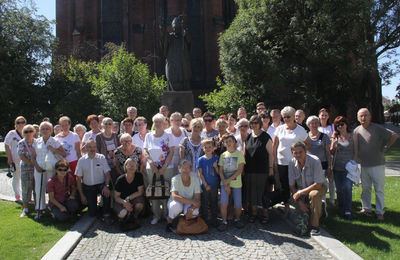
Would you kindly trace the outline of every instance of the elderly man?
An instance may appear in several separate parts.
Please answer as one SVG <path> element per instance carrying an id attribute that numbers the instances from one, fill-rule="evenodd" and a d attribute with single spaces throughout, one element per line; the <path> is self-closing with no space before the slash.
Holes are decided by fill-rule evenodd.
<path id="1" fill-rule="evenodd" d="M 378 220 L 384 220 L 384 204 L 385 164 L 384 154 L 397 139 L 398 135 L 392 131 L 385 128 L 377 124 L 371 122 L 371 114 L 367 108 L 361 108 L 356 115 L 361 125 L 354 130 L 354 141 L 355 157 L 359 159 L 361 166 L 362 195 L 361 193 L 362 208 L 361 213 L 363 214 L 372 212 L 371 201 L 371 189 L 373 183 L 376 196 L 376 207 L 375 212 Z"/>
<path id="2" fill-rule="evenodd" d="M 134 122 L 137 116 L 137 109 L 138 108 L 131 106 L 127 108 L 127 114 L 128 118 L 132 119 L 132 122 Z M 123 121 L 121 121 L 120 126 L 120 134 L 126 133 L 125 132 L 125 127 Z M 135 132 L 135 125 L 133 125 L 133 132 Z"/>
<path id="3" fill-rule="evenodd" d="M 97 216 L 97 195 L 101 193 L 103 200 L 103 206 L 102 210 L 103 216 L 106 222 L 111 222 L 110 213 L 109 214 L 110 204 L 110 169 L 104 155 L 96 153 L 96 142 L 90 138 L 86 145 L 88 153 L 79 159 L 75 173 L 77 177 L 77 185 L 82 204 L 88 205 L 89 216 Z"/>
<path id="4" fill-rule="evenodd" d="M 327 188 L 326 180 L 322 168 L 320 160 L 315 156 L 306 154 L 306 145 L 302 142 L 296 142 L 290 147 L 294 158 L 289 163 L 289 185 L 291 193 L 297 209 L 306 216 L 310 213 L 309 223 L 311 235 L 317 235 L 320 233 L 319 228 L 319 222 L 322 215 L 322 197 L 326 194 Z M 298 226 L 300 235 L 305 235 L 306 222 L 305 225 Z"/>
<path id="5" fill-rule="evenodd" d="M 272 122 L 267 131 L 268 134 L 273 138 L 275 130 L 277 127 L 283 124 L 281 121 L 281 113 L 279 109 L 273 109 L 272 111 L 271 109 L 270 115 L 272 119 Z"/>

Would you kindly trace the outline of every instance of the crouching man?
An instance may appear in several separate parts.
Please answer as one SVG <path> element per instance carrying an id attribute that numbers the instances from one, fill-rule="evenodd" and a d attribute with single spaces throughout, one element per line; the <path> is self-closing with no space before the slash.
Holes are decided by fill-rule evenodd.
<path id="1" fill-rule="evenodd" d="M 306 235 L 310 229 L 310 235 L 319 235 L 319 223 L 322 212 L 322 197 L 326 194 L 327 188 L 326 180 L 324 176 L 321 164 L 318 158 L 312 155 L 306 154 L 306 145 L 302 142 L 296 142 L 291 147 L 292 154 L 294 158 L 289 162 L 289 183 L 290 189 L 294 203 L 299 214 L 299 223 L 296 224 L 297 232 L 301 235 Z"/>

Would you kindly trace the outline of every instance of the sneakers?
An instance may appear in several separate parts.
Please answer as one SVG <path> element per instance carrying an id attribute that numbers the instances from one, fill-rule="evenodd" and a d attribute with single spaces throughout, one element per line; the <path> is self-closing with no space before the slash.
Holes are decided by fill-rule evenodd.
<path id="1" fill-rule="evenodd" d="M 328 215 L 326 203 L 325 201 L 322 201 L 322 214 L 321 218 L 324 219 L 328 217 Z"/>
<path id="2" fill-rule="evenodd" d="M 318 227 L 311 227 L 310 234 L 312 236 L 320 235 L 320 228 Z"/>
<path id="3" fill-rule="evenodd" d="M 26 208 L 25 207 L 20 215 L 21 218 L 27 216 L 28 212 L 28 209 Z"/>
<path id="4" fill-rule="evenodd" d="M 151 224 L 154 225 L 158 223 L 159 219 L 160 218 L 155 217 L 151 220 Z"/>
<path id="5" fill-rule="evenodd" d="M 384 215 L 382 214 L 377 214 L 376 216 L 379 221 L 383 221 L 384 219 Z"/>
<path id="6" fill-rule="evenodd" d="M 234 226 L 238 229 L 242 229 L 244 226 L 244 224 L 242 223 L 240 219 L 235 219 L 234 222 Z"/>
<path id="7" fill-rule="evenodd" d="M 223 222 L 216 228 L 221 232 L 226 231 L 228 229 L 228 225 L 227 222 Z"/>

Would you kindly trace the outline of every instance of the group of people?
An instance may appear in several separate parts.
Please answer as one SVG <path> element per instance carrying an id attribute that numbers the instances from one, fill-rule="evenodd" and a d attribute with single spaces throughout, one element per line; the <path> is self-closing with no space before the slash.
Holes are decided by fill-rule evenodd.
<path id="1" fill-rule="evenodd" d="M 87 206 L 90 216 L 98 215 L 107 223 L 112 223 L 115 217 L 126 227 L 125 223 L 131 223 L 133 228 L 138 226 L 137 219 L 145 214 L 146 208 L 152 211 L 151 225 L 167 219 L 167 231 L 174 230 L 174 222 L 180 214 L 202 217 L 206 222 L 221 231 L 228 230 L 228 219 L 237 228 L 244 228 L 243 211 L 247 216 L 247 221 L 253 223 L 258 219 L 263 225 L 268 222 L 268 194 L 280 194 L 277 203 L 284 204 L 284 214 L 289 213 L 289 204 L 294 205 L 299 213 L 305 215 L 307 231 L 314 235 L 319 234 L 319 224 L 321 216 L 326 215 L 326 202 L 334 204 L 336 194 L 339 214 L 347 220 L 352 220 L 352 186 L 355 182 L 348 175 L 357 170 L 357 161 L 361 164 L 362 200 L 362 213 L 371 213 L 371 188 L 373 183 L 376 196 L 376 215 L 379 220 L 384 220 L 384 153 L 397 139 L 397 134 L 371 121 L 370 112 L 365 107 L 359 110 L 357 116 L 360 125 L 352 131 L 348 119 L 343 116 L 336 117 L 331 124 L 328 109 L 321 109 L 317 115 L 306 118 L 304 111 L 287 106 L 282 109 L 267 110 L 264 102 L 256 104 L 256 113 L 248 119 L 245 108 L 240 108 L 237 112 L 217 117 L 211 112 L 202 113 L 201 108 L 194 108 L 192 114 L 169 113 L 167 106 L 161 106 L 158 113 L 153 116 L 151 131 L 147 126 L 146 118 L 137 116 L 137 109 L 131 106 L 127 110 L 127 117 L 119 123 L 100 115 L 88 115 L 86 123 L 90 131 L 80 124 L 76 125 L 71 132 L 71 120 L 65 116 L 61 117 L 54 128 L 47 118 L 39 124 L 39 132 L 20 115 L 15 121 L 15 129 L 8 133 L 5 140 L 8 163 L 13 170 L 13 186 L 16 200 L 22 200 L 23 207 L 22 218 L 28 214 L 28 206 L 34 190 L 36 219 L 46 211 L 46 193 L 48 193 L 48 208 L 55 219 L 64 221 Z M 170 184 L 170 199 L 147 199 L 145 189 L 151 184 L 160 179 Z M 98 195 L 102 196 L 100 213 L 97 199 Z M 328 190 L 330 195 L 327 202 L 325 195 Z M 349 163 L 356 167 L 349 171 Z"/>

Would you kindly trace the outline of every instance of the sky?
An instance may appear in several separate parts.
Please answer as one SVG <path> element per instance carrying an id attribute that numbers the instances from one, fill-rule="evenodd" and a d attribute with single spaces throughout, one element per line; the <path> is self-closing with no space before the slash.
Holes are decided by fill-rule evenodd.
<path id="1" fill-rule="evenodd" d="M 51 20 L 55 20 L 55 4 L 56 0 L 37 0 L 33 1 L 36 5 L 38 10 L 38 14 L 47 17 L 47 19 Z M 390 85 L 382 87 L 382 92 L 383 96 L 385 96 L 391 99 L 394 99 L 396 94 L 396 86 L 400 86 L 400 74 L 396 74 L 392 79 Z M 55 26 L 54 28 L 54 35 L 55 33 Z M 398 48 L 398 49 L 400 53 L 400 48 Z"/>

